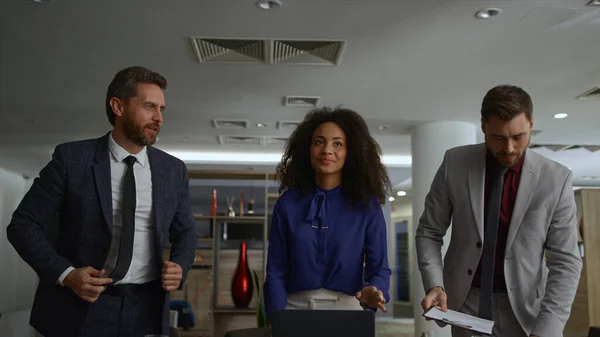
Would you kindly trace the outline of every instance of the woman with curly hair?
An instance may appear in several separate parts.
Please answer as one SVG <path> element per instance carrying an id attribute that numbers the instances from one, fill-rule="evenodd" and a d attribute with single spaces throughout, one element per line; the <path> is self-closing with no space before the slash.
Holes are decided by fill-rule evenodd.
<path id="1" fill-rule="evenodd" d="M 390 300 L 388 293 L 391 271 L 388 265 L 386 225 L 381 205 L 385 203 L 387 192 L 391 188 L 386 169 L 381 162 L 381 148 L 371 136 L 364 119 L 352 110 L 321 108 L 309 113 L 288 140 L 282 160 L 277 168 L 277 176 L 282 194 L 275 205 L 272 218 L 267 263 L 267 275 L 264 286 L 264 301 L 268 316 L 273 310 L 290 309 L 315 309 L 360 310 L 364 307 L 385 310 L 385 303 Z"/>

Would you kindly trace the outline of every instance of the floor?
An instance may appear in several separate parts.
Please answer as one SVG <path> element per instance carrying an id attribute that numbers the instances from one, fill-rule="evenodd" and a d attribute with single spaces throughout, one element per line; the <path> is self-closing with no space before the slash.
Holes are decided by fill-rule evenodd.
<path id="1" fill-rule="evenodd" d="M 414 319 L 400 318 L 389 318 L 378 318 L 376 321 L 376 337 L 414 337 Z"/>

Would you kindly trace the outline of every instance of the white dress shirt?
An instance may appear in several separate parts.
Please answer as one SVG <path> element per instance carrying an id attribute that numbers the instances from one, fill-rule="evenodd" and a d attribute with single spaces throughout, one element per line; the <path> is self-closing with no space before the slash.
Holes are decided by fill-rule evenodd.
<path id="1" fill-rule="evenodd" d="M 130 155 L 137 157 L 133 169 L 135 178 L 136 194 L 135 226 L 133 256 L 130 267 L 123 279 L 115 284 L 139 284 L 149 282 L 160 278 L 161 270 L 155 266 L 156 251 L 154 243 L 155 233 L 152 210 L 152 188 L 151 171 L 146 146 L 138 154 L 130 154 L 115 142 L 111 133 L 109 141 L 113 219 L 112 234 L 112 239 L 105 266 L 105 277 L 108 277 L 115 268 L 118 256 L 122 225 L 122 216 L 121 212 L 123 195 L 123 183 L 127 168 L 127 164 L 122 161 Z M 59 278 L 60 285 L 73 267 L 69 267 Z"/>

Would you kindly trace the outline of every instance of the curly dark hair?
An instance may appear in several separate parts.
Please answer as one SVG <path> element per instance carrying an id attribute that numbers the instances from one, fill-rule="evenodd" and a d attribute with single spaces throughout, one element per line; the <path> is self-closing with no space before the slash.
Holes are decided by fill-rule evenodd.
<path id="1" fill-rule="evenodd" d="M 370 195 L 375 196 L 381 205 L 385 203 L 388 191 L 391 191 L 391 185 L 386 168 L 381 162 L 382 151 L 379 145 L 371 136 L 367 125 L 362 117 L 354 111 L 348 109 L 323 107 L 313 110 L 307 114 L 304 120 L 291 135 L 286 145 L 284 154 L 281 161 L 277 166 L 275 179 L 280 182 L 279 192 L 289 189 L 298 188 L 306 195 L 313 191 L 315 186 L 315 173 L 310 161 L 310 149 L 314 131 L 321 125 L 327 122 L 332 122 L 338 125 L 346 134 L 347 150 L 347 156 L 342 172 L 342 192 L 347 198 L 351 208 L 361 203 L 368 205 Z"/>

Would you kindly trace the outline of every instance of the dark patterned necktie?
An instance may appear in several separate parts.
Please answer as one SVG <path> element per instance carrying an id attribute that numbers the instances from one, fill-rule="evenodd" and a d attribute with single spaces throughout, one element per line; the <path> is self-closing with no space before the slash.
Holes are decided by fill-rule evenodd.
<path id="1" fill-rule="evenodd" d="M 479 313 L 479 317 L 490 320 L 492 320 L 492 302 L 494 279 L 494 273 L 495 255 L 499 222 L 501 202 L 503 189 L 504 175 L 507 169 L 503 167 L 495 170 L 495 173 L 492 179 L 491 189 L 489 193 L 485 226 L 483 252 L 481 263 L 481 279 L 480 290 Z"/>
<path id="2" fill-rule="evenodd" d="M 136 198 L 136 194 L 135 179 L 133 170 L 133 166 L 136 160 L 135 156 L 129 156 L 123 161 L 128 165 L 123 184 L 122 219 L 121 235 L 120 239 L 118 259 L 115 268 L 110 276 L 114 282 L 121 281 L 126 274 L 130 266 L 132 258 L 133 250 L 135 226 L 134 222 L 135 218 Z"/>

